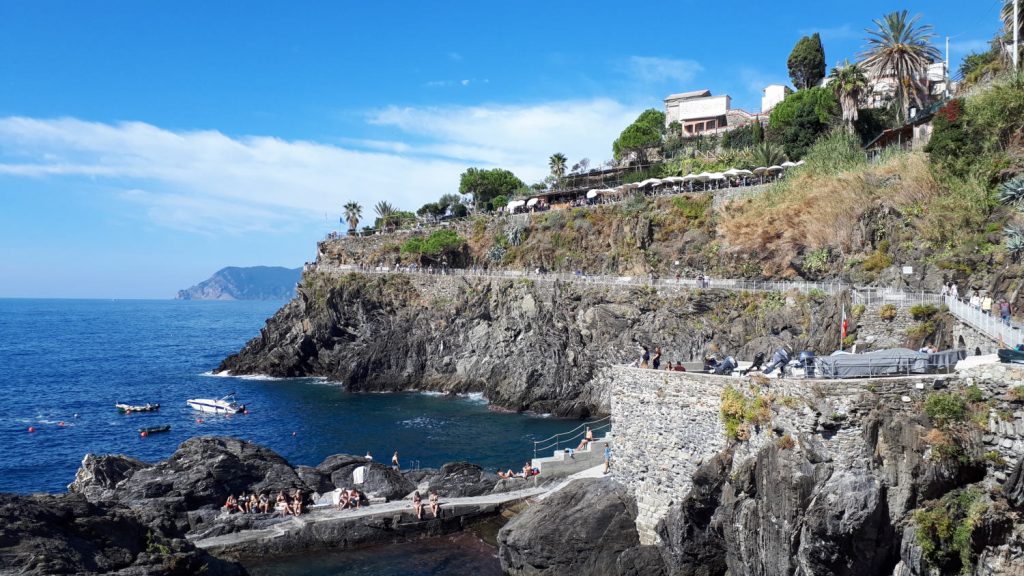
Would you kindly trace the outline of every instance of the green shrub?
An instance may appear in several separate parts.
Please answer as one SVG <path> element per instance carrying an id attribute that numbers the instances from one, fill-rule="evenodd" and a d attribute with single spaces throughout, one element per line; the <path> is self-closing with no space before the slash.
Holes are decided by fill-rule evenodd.
<path id="1" fill-rule="evenodd" d="M 703 221 L 708 214 L 711 208 L 713 199 L 711 194 L 703 194 L 692 197 L 684 195 L 673 197 L 672 202 L 673 206 L 678 212 L 680 216 L 692 221 Z"/>
<path id="2" fill-rule="evenodd" d="M 889 321 L 894 320 L 897 316 L 897 308 L 894 304 L 886 304 L 880 307 L 879 312 L 879 317 L 883 320 Z"/>
<path id="3" fill-rule="evenodd" d="M 913 340 L 922 340 L 928 337 L 934 333 L 936 329 L 935 323 L 929 321 L 920 322 L 906 329 L 907 336 Z"/>
<path id="4" fill-rule="evenodd" d="M 726 438 L 733 440 L 745 440 L 749 424 L 760 425 L 768 424 L 771 420 L 771 399 L 758 393 L 753 398 L 749 398 L 740 391 L 729 385 L 722 391 L 720 413 L 725 428 Z"/>
<path id="5" fill-rule="evenodd" d="M 804 257 L 803 268 L 812 273 L 821 273 L 826 271 L 830 258 L 830 251 L 828 247 L 818 249 L 807 252 Z"/>
<path id="6" fill-rule="evenodd" d="M 794 160 L 803 157 L 806 152 L 840 115 L 839 103 L 833 92 L 829 89 L 816 87 L 796 92 L 789 95 L 772 110 L 769 120 L 769 135 L 783 146 L 787 155 Z"/>
<path id="7" fill-rule="evenodd" d="M 879 248 L 867 258 L 863 262 L 862 266 L 865 271 L 872 272 L 880 272 L 892 265 L 892 258 Z"/>
<path id="8" fill-rule="evenodd" d="M 962 574 L 971 574 L 975 560 L 972 545 L 973 535 L 989 505 L 988 500 L 980 490 L 970 488 L 947 494 L 939 500 L 930 501 L 914 513 L 913 520 L 916 527 L 916 539 L 929 566 L 944 574 L 958 572 Z"/>
<path id="9" fill-rule="evenodd" d="M 411 238 L 401 245 L 400 251 L 405 254 L 412 254 L 432 256 L 438 256 L 447 252 L 452 252 L 460 248 L 465 244 L 465 240 L 454 231 L 446 229 L 433 231 L 427 238 Z"/>
<path id="10" fill-rule="evenodd" d="M 983 391 L 979 387 L 975 385 L 970 385 L 966 390 L 966 399 L 970 402 L 974 403 L 983 401 L 985 396 Z"/>
<path id="11" fill-rule="evenodd" d="M 866 157 L 856 137 L 842 128 L 834 128 L 816 140 L 804 157 L 806 164 L 804 169 L 820 175 L 831 175 L 851 170 L 866 164 Z"/>
<path id="12" fill-rule="evenodd" d="M 933 422 L 940 428 L 945 428 L 950 424 L 956 422 L 962 422 L 966 420 L 968 409 L 967 402 L 961 395 L 950 392 L 941 392 L 930 395 L 925 401 L 924 406 L 924 411 Z"/>
<path id="13" fill-rule="evenodd" d="M 863 313 L 865 309 L 865 304 L 855 304 L 851 309 L 852 316 L 856 319 L 860 318 Z"/>
<path id="14" fill-rule="evenodd" d="M 915 320 L 926 320 L 931 319 L 934 315 L 938 313 L 939 309 L 938 307 L 932 304 L 918 304 L 911 307 L 909 310 L 911 317 Z"/>

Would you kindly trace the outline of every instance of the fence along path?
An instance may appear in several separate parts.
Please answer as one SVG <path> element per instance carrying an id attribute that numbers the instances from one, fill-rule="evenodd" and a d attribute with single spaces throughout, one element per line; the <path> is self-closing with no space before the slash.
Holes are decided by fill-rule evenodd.
<path id="1" fill-rule="evenodd" d="M 498 279 L 526 279 L 549 282 L 557 281 L 610 286 L 641 286 L 659 289 L 686 288 L 762 292 L 783 292 L 794 290 L 804 293 L 819 292 L 834 296 L 845 290 L 851 291 L 853 303 L 868 305 L 891 304 L 902 308 L 920 304 L 945 304 L 953 316 L 959 321 L 997 342 L 1009 347 L 1024 343 L 1024 336 L 1018 324 L 1002 324 L 999 318 L 984 313 L 955 298 L 931 292 L 909 292 L 886 288 L 858 288 L 850 284 L 836 281 L 828 282 L 754 281 L 735 279 L 710 278 L 706 280 L 691 278 L 662 278 L 654 277 L 597 275 L 530 271 L 526 270 L 499 270 L 448 268 L 433 269 L 383 266 L 371 267 L 309 263 L 305 268 L 306 272 L 316 271 L 330 274 L 351 273 L 438 275 Z"/>

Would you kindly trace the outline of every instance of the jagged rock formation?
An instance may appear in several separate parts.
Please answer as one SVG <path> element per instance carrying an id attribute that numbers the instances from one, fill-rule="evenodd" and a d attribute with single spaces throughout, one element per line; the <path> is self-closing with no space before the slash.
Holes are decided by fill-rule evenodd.
<path id="1" fill-rule="evenodd" d="M 233 576 L 247 573 L 239 565 L 218 559 L 196 548 L 186 541 L 146 525 L 127 507 L 110 503 L 92 503 L 80 495 L 41 495 L 23 496 L 0 493 L 0 573 L 34 575 L 103 573 L 124 576 L 188 576 L 200 573 L 216 576 Z"/>
<path id="2" fill-rule="evenodd" d="M 640 545 L 634 522 L 636 515 L 635 503 L 623 487 L 609 479 L 585 479 L 578 480 L 514 518 L 500 530 L 498 537 L 500 548 L 499 556 L 503 571 L 511 575 L 549 575 L 574 574 L 617 576 L 621 573 L 617 561 L 622 553 Z M 646 551 L 636 554 L 649 563 Z"/>
<path id="3" fill-rule="evenodd" d="M 269 529 L 289 519 L 278 514 L 229 514 L 221 508 L 228 496 L 267 492 L 273 498 L 279 490 L 303 490 L 309 504 L 314 493 L 324 495 L 336 488 L 358 488 L 366 497 L 400 501 L 416 489 L 435 490 L 444 498 L 509 491 L 510 487 L 479 467 L 462 461 L 439 468 L 400 473 L 389 466 L 361 457 L 341 454 L 330 456 L 317 466 L 292 466 L 271 449 L 230 437 L 196 437 L 183 442 L 169 459 L 153 464 L 118 455 L 86 455 L 67 496 L 0 497 L 0 523 L 15 517 L 9 528 L 0 524 L 0 574 L 7 567 L 32 574 L 113 572 L 119 574 L 196 574 L 202 563 L 210 563 L 211 575 L 243 573 L 233 564 L 218 565 L 181 539 L 213 538 L 251 529 Z M 301 530 L 287 539 L 252 543 L 254 553 L 283 553 L 326 545 L 363 546 L 418 537 L 425 534 L 440 535 L 465 528 L 464 523 L 496 514 L 497 509 L 483 507 L 460 514 L 423 522 L 397 522 L 397 516 L 318 525 L 316 530 Z M 54 555 L 54 559 L 31 559 L 32 550 Z M 354 471 L 363 466 L 363 484 L 354 484 Z M 31 527 L 31 522 L 46 522 L 48 527 Z M 510 488 L 523 489 L 521 479 Z"/>
<path id="4" fill-rule="evenodd" d="M 181 300 L 286 300 L 294 297 L 296 284 L 301 277 L 301 268 L 292 269 L 281 267 L 256 266 L 254 267 L 226 267 L 216 272 L 208 279 L 187 289 L 178 291 L 176 299 Z"/>
<path id="5" fill-rule="evenodd" d="M 680 290 L 676 292 L 559 282 L 396 275 L 307 273 L 296 298 L 283 307 L 242 351 L 224 360 L 217 370 L 278 376 L 326 376 L 355 390 L 394 391 L 414 388 L 458 392 L 483 391 L 491 402 L 504 408 L 578 416 L 609 411 L 607 381 L 600 376 L 602 366 L 636 360 L 639 344 L 664 347 L 662 362 L 698 360 L 710 349 L 747 359 L 787 341 L 797 347 L 830 350 L 838 346 L 840 308 L 835 298 L 790 295 Z"/>

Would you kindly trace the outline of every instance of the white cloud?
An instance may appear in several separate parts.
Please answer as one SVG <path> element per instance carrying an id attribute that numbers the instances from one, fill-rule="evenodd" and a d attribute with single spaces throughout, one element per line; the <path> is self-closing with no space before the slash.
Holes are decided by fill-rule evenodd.
<path id="1" fill-rule="evenodd" d="M 699 72 L 703 71 L 703 66 L 694 60 L 682 59 L 675 59 L 656 57 L 632 56 L 627 59 L 621 67 L 625 72 L 642 82 L 649 83 L 659 83 L 663 82 L 686 83 L 691 81 Z"/>
<path id="2" fill-rule="evenodd" d="M 54 195 L 74 185 L 75 178 L 119 192 L 120 201 L 139 208 L 158 225 L 202 233 L 241 233 L 276 230 L 320 220 L 325 212 L 335 214 L 346 200 L 362 202 L 365 215 L 380 198 L 410 210 L 457 188 L 459 174 L 470 166 L 508 168 L 529 183 L 545 176 L 548 156 L 556 151 L 566 153 L 571 163 L 588 156 L 594 164 L 610 156 L 611 142 L 640 110 L 611 100 L 588 100 L 516 106 L 502 105 L 424 108 L 390 107 L 369 114 L 369 123 L 398 130 L 399 136 L 390 140 L 342 140 L 342 145 L 260 136 L 231 137 L 215 130 L 174 131 L 139 122 L 108 124 L 71 118 L 43 119 L 20 117 L 0 117 L 0 177 L 52 179 Z"/>

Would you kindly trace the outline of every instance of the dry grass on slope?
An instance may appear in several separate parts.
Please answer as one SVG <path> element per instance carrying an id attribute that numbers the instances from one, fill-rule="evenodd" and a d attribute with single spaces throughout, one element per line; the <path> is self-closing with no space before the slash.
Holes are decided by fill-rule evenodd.
<path id="1" fill-rule="evenodd" d="M 940 188 L 931 173 L 926 156 L 921 153 L 898 154 L 873 165 L 863 164 L 836 174 L 829 174 L 811 167 L 795 171 L 785 180 L 777 184 L 762 196 L 731 203 L 718 218 L 718 233 L 728 250 L 761 265 L 763 274 L 769 276 L 794 274 L 790 262 L 805 252 L 827 248 L 840 255 L 846 256 L 868 250 L 873 231 L 864 226 L 864 218 L 871 210 L 890 209 L 911 218 L 921 217 L 924 207 L 939 194 Z"/>

